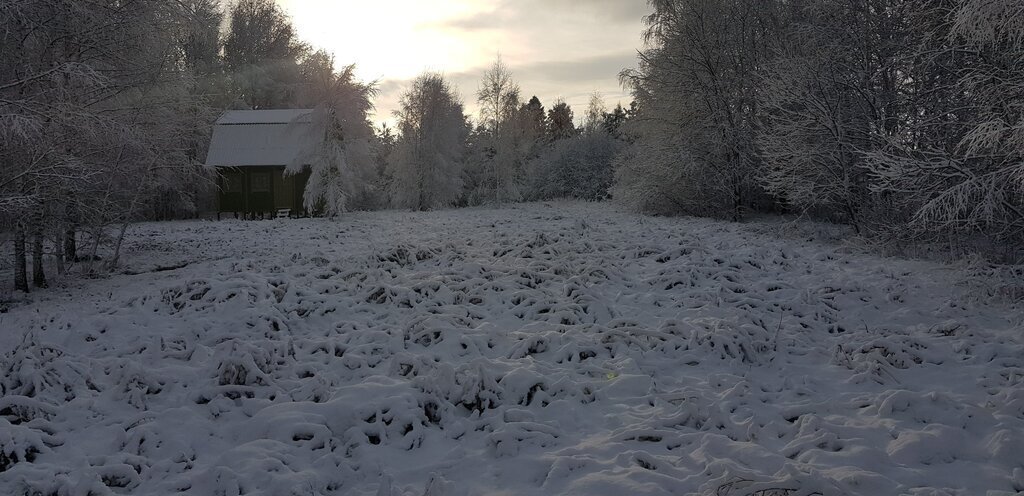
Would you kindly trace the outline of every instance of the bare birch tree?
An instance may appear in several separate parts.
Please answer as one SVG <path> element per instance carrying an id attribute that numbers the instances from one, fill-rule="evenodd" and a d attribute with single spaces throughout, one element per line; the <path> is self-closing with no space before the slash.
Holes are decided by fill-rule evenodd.
<path id="1" fill-rule="evenodd" d="M 519 148 L 519 134 L 515 123 L 517 111 L 520 106 L 520 90 L 509 69 L 499 57 L 484 74 L 477 94 L 483 124 L 489 135 L 492 154 L 483 166 L 489 169 L 492 180 L 490 185 L 494 202 L 515 201 L 521 197 L 520 183 L 521 179 L 522 157 Z"/>

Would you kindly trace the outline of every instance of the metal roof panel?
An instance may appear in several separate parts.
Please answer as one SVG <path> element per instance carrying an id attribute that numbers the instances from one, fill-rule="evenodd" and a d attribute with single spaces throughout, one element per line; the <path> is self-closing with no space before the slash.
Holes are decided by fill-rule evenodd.
<path id="1" fill-rule="evenodd" d="M 276 109 L 274 110 L 234 110 L 224 112 L 216 122 L 219 125 L 253 124 L 286 124 L 297 121 L 302 122 L 310 122 L 313 109 Z"/>
<path id="2" fill-rule="evenodd" d="M 229 119 L 228 123 L 219 122 L 214 127 L 206 162 L 207 166 L 220 167 L 247 166 L 287 166 L 306 158 L 312 153 L 315 143 L 311 122 L 299 120 L 288 123 L 243 123 Z M 272 116 L 248 116 L 250 120 L 273 120 L 279 118 Z M 254 111 L 258 112 L 280 112 L 276 111 Z"/>

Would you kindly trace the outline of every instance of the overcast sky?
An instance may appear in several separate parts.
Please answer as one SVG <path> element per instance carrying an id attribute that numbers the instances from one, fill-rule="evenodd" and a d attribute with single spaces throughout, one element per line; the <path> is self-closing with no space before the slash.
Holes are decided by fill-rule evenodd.
<path id="1" fill-rule="evenodd" d="M 337 65 L 357 63 L 357 74 L 364 80 L 378 80 L 380 90 L 374 122 L 388 120 L 409 80 L 425 70 L 441 71 L 458 86 L 469 113 L 476 116 L 476 94 L 480 77 L 499 53 L 520 85 L 524 100 L 535 94 L 548 109 L 558 96 L 570 103 L 578 119 L 583 115 L 590 93 L 601 91 L 609 108 L 621 101 L 625 106 L 630 100 L 617 81 L 621 69 L 636 66 L 636 50 L 641 47 L 642 16 L 649 10 L 644 0 L 277 0 L 291 14 L 301 39 L 335 54 Z"/>

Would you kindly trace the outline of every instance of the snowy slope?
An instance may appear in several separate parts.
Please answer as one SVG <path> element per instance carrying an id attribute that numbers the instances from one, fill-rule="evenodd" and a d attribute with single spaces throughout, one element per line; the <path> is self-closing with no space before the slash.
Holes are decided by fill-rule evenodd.
<path id="1" fill-rule="evenodd" d="M 880 258 L 779 236 L 772 226 L 639 217 L 596 204 L 558 203 L 430 213 L 364 213 L 331 220 L 183 222 L 139 225 L 125 256 L 129 274 L 88 282 L 0 316 L 0 494 L 373 495 L 550 495 L 701 494 L 718 495 L 1013 495 L 1024 488 L 1024 314 L 1006 303 L 987 304 L 969 296 L 960 272 L 937 264 Z"/>

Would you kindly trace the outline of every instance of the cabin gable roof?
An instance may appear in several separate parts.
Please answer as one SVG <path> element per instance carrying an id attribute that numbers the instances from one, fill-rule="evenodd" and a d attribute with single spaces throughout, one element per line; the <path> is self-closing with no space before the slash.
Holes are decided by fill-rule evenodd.
<path id="1" fill-rule="evenodd" d="M 226 111 L 215 123 L 206 162 L 206 166 L 217 167 L 264 166 L 288 166 L 310 154 L 315 144 L 312 126 L 312 109 L 283 109 L 269 110 Z"/>

